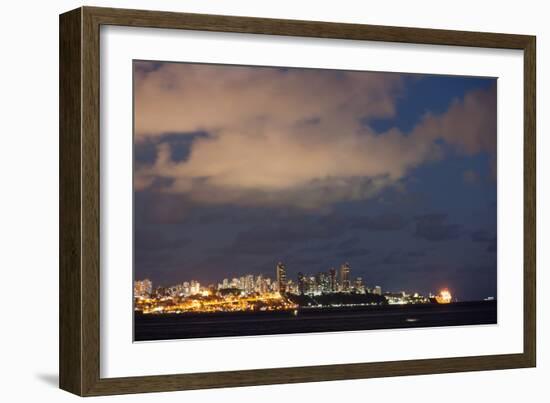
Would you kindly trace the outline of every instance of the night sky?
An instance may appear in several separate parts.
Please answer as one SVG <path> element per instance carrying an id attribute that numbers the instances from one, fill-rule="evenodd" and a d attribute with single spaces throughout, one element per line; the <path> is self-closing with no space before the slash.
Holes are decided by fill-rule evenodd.
<path id="1" fill-rule="evenodd" d="M 350 262 L 352 278 L 362 276 L 368 288 L 378 284 L 385 291 L 435 292 L 446 286 L 461 301 L 496 296 L 496 79 L 450 76 L 174 63 L 134 62 L 135 103 L 134 126 L 134 236 L 135 279 L 151 278 L 154 285 L 170 285 L 194 279 L 206 284 L 248 274 L 264 274 L 274 278 L 276 262 L 283 261 L 292 280 L 299 271 L 311 274 Z"/>

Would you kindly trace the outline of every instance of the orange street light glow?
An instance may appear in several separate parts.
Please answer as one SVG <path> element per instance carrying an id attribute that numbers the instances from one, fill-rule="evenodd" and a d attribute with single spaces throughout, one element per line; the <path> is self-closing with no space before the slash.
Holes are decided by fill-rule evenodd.
<path id="1" fill-rule="evenodd" d="M 451 302 L 452 302 L 452 296 L 449 290 L 448 289 L 444 289 L 440 291 L 439 295 L 436 296 L 436 299 L 437 303 L 442 304 L 447 304 Z"/>

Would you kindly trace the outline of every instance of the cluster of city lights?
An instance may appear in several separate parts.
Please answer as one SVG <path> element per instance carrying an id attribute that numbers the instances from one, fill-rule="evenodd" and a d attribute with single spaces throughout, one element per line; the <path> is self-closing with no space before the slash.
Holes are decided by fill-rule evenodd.
<path id="1" fill-rule="evenodd" d="M 449 303 L 453 301 L 450 291 L 444 288 L 438 295 L 423 296 L 418 293 L 401 292 L 397 293 L 383 292 L 381 286 L 366 287 L 361 277 L 351 278 L 351 268 L 349 264 L 343 264 L 338 271 L 333 268 L 326 272 L 320 272 L 314 275 L 305 275 L 299 272 L 296 281 L 287 278 L 285 266 L 280 262 L 276 267 L 276 280 L 266 276 L 249 274 L 238 278 L 224 279 L 221 283 L 204 286 L 195 280 L 183 282 L 169 287 L 154 287 L 149 278 L 134 282 L 134 294 L 135 310 L 144 314 L 226 312 L 267 311 L 294 311 L 300 307 L 297 297 L 306 297 L 308 307 L 325 307 L 316 301 L 316 297 L 334 295 L 379 296 L 372 302 L 356 302 L 335 302 L 328 306 L 332 307 L 387 304 L 394 305 L 436 303 Z"/>

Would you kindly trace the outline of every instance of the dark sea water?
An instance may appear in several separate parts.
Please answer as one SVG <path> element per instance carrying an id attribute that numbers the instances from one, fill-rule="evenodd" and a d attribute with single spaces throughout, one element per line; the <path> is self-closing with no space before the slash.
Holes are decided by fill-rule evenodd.
<path id="1" fill-rule="evenodd" d="M 321 309 L 301 308 L 296 316 L 289 312 L 252 312 L 197 314 L 144 315 L 139 313 L 135 313 L 135 322 L 134 337 L 135 341 L 144 341 L 197 338 L 301 333 L 362 330 L 447 326 L 497 324 L 497 301 L 454 303 L 445 305 L 431 304 L 421 305 L 385 306 Z"/>

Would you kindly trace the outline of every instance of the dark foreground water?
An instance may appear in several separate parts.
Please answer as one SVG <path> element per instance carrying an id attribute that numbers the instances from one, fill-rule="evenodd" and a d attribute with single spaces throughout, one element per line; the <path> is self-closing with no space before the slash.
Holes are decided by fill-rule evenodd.
<path id="1" fill-rule="evenodd" d="M 194 314 L 144 315 L 139 313 L 135 313 L 135 341 L 237 336 L 302 333 L 318 332 L 426 327 L 488 324 L 497 324 L 496 300 L 488 302 L 467 302 L 442 305 L 435 304 L 419 305 L 363 307 L 359 308 L 307 309 L 301 308 L 296 316 L 289 312 L 253 312 Z"/>

